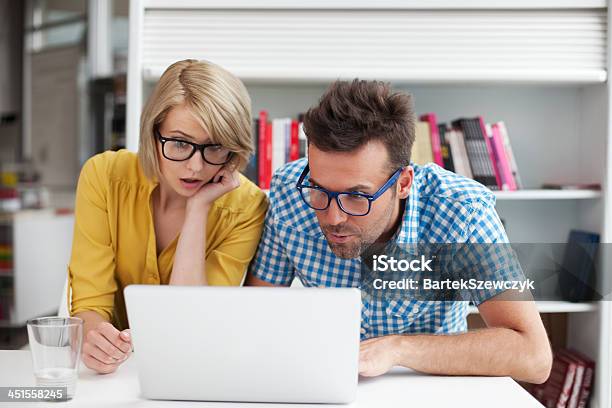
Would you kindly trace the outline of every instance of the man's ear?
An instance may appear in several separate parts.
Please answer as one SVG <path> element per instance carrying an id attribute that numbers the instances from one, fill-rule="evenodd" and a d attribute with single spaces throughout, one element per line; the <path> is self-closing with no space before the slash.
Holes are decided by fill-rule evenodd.
<path id="1" fill-rule="evenodd" d="M 398 179 L 397 185 L 397 189 L 398 195 L 400 199 L 404 199 L 408 197 L 413 180 L 414 176 L 414 169 L 410 166 L 406 166 L 402 171 Z"/>

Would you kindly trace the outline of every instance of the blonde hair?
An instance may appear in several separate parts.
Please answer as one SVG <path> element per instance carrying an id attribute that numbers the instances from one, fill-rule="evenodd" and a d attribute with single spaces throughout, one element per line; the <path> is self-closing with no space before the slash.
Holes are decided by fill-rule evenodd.
<path id="1" fill-rule="evenodd" d="M 251 102 L 244 84 L 234 75 L 212 62 L 187 59 L 173 64 L 166 69 L 149 98 L 141 116 L 138 156 L 145 175 L 152 180 L 158 178 L 160 174 L 157 151 L 157 142 L 154 131 L 164 120 L 170 109 L 181 104 L 186 104 L 211 138 L 213 143 L 219 143 L 233 152 L 233 156 L 230 165 L 239 170 L 243 170 L 253 152 Z"/>

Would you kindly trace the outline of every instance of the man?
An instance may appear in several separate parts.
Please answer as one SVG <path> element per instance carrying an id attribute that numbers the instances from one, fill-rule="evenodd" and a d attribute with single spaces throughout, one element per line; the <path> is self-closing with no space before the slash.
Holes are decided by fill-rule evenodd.
<path id="1" fill-rule="evenodd" d="M 410 153 L 415 137 L 415 118 L 410 95 L 392 92 L 386 83 L 355 80 L 351 82 L 334 82 L 316 105 L 305 114 L 304 129 L 308 139 L 308 158 L 288 164 L 275 173 L 270 192 L 271 204 L 258 250 L 246 280 L 247 285 L 272 286 L 289 286 L 295 276 L 310 287 L 362 287 L 362 314 L 359 372 L 365 376 L 378 376 L 398 365 L 433 374 L 511 376 L 515 379 L 535 383 L 543 383 L 550 373 L 552 357 L 546 333 L 533 301 L 510 301 L 512 291 L 490 291 L 470 299 L 476 304 L 488 328 L 467 332 L 467 302 L 440 302 L 404 297 L 396 298 L 367 296 L 361 285 L 362 256 L 375 244 L 454 243 L 469 245 L 507 242 L 507 237 L 494 208 L 495 196 L 482 185 L 433 165 L 410 166 Z M 501 270 L 502 276 L 512 277 L 515 272 Z"/>

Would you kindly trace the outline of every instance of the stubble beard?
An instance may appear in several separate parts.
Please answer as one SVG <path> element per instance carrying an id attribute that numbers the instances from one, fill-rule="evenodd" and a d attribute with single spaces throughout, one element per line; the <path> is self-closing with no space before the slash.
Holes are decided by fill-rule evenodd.
<path id="1" fill-rule="evenodd" d="M 374 243 L 375 243 L 384 232 L 389 223 L 393 209 L 393 200 L 383 215 L 377 220 L 372 222 L 372 228 L 360 233 L 352 229 L 347 229 L 345 225 L 327 226 L 320 226 L 326 238 L 327 243 L 329 247 L 336 256 L 345 259 L 350 259 L 357 258 Z M 355 233 L 354 242 L 344 244 L 331 242 L 328 238 L 329 233 L 343 234 L 341 233 Z"/>

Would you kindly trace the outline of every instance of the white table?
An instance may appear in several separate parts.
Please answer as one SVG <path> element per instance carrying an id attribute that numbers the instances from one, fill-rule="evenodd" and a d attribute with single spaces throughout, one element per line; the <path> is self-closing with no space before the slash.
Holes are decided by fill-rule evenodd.
<path id="1" fill-rule="evenodd" d="M 457 377 L 424 375 L 407 369 L 397 368 L 383 376 L 374 378 L 360 378 L 356 400 L 351 405 L 338 405 L 338 407 L 369 407 L 374 408 L 423 407 L 502 407 L 543 407 L 535 399 L 509 377 Z M 272 407 L 273 408 L 332 407 L 332 405 L 233 403 L 158 401 L 140 399 L 136 367 L 132 357 L 114 373 L 109 375 L 99 375 L 83 366 L 80 372 L 74 400 L 62 403 L 22 403 L 4 404 L 19 408 L 28 406 L 41 407 L 46 405 L 57 408 L 64 407 L 181 407 L 250 408 Z M 0 351 L 0 386 L 28 387 L 34 385 L 30 351 Z"/>

